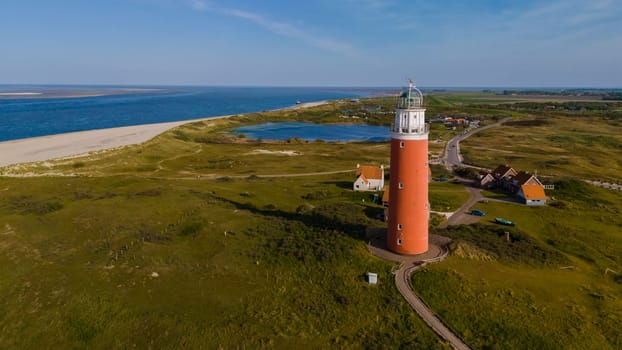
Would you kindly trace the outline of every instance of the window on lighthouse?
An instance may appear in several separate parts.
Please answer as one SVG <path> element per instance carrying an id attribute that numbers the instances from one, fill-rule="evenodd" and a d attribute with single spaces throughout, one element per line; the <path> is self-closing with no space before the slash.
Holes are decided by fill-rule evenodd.
<path id="1" fill-rule="evenodd" d="M 402 224 L 397 224 L 397 228 L 398 230 L 402 230 L 403 227 Z"/>
<path id="2" fill-rule="evenodd" d="M 401 246 L 402 244 L 402 239 L 397 239 L 397 245 Z"/>
<path id="3" fill-rule="evenodd" d="M 405 142 L 401 141 L 400 144 L 400 148 L 404 148 L 405 146 Z"/>

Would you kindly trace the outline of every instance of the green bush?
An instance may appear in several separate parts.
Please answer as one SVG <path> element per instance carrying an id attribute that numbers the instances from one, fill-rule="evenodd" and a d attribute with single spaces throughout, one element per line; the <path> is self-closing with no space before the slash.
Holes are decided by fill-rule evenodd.
<path id="1" fill-rule="evenodd" d="M 488 225 L 477 224 L 475 225 L 469 225 L 451 226 L 445 229 L 436 231 L 437 234 L 446 236 L 456 240 L 462 240 L 476 246 L 495 258 L 502 261 L 523 263 L 528 265 L 551 266 L 557 266 L 570 263 L 568 258 L 556 250 L 543 244 L 529 236 L 529 235 L 514 228 L 501 228 Z M 509 243 L 505 237 L 505 232 L 509 232 Z"/>
<path id="2" fill-rule="evenodd" d="M 190 222 L 185 224 L 180 230 L 179 234 L 182 236 L 193 236 L 199 233 L 203 227 L 203 224 L 200 222 L 195 222 Z"/>

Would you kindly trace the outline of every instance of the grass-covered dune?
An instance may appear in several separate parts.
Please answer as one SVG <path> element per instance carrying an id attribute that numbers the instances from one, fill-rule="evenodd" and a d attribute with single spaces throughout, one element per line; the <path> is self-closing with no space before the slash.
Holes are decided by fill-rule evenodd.
<path id="1" fill-rule="evenodd" d="M 383 225 L 375 219 L 382 210 L 337 186 L 346 179 L 342 175 L 299 179 L 163 180 L 124 176 L 93 178 L 2 178 L 0 182 L 3 195 L 0 199 L 0 296 L 0 348 L 7 348 L 219 348 L 346 348 L 350 347 L 389 348 L 443 348 L 442 344 L 411 310 L 394 287 L 390 264 L 368 255 L 364 241 L 365 226 Z M 369 271 L 380 273 L 380 285 L 368 286 L 363 275 Z"/>
<path id="2" fill-rule="evenodd" d="M 616 349 L 622 346 L 622 336 L 619 330 L 622 314 L 622 221 L 622 193 L 598 188 L 576 180 L 560 180 L 549 194 L 555 198 L 548 207 L 532 207 L 494 202 L 476 204 L 475 208 L 488 212 L 479 225 L 452 227 L 436 232 L 453 238 L 452 255 L 441 264 L 432 265 L 413 275 L 412 284 L 425 301 L 474 348 L 524 349 Z M 496 217 L 508 218 L 517 222 L 515 229 L 497 225 L 491 222 Z"/>
<path id="3" fill-rule="evenodd" d="M 353 193 L 351 189 L 356 163 L 388 164 L 388 143 L 326 143 L 295 140 L 279 142 L 249 140 L 229 135 L 229 131 L 244 123 L 292 118 L 291 110 L 189 124 L 164 134 L 144 144 L 77 158 L 5 168 L 4 172 L 19 176 L 0 178 L 0 348 L 12 349 L 63 348 L 107 349 L 114 348 L 319 348 L 448 348 L 409 308 L 393 284 L 392 264 L 371 256 L 366 249 L 366 228 L 381 227 L 382 207 L 372 202 L 372 193 Z M 261 176 L 339 171 L 343 173 L 294 177 L 265 177 Z M 379 285 L 370 287 L 365 280 L 365 272 L 379 273 Z M 318 122 L 327 105 L 314 111 Z M 307 109 L 295 113 L 307 116 Z"/>
<path id="4" fill-rule="evenodd" d="M 389 164 L 389 143 L 342 143 L 254 140 L 230 134 L 238 126 L 262 122 L 299 120 L 322 123 L 390 124 L 392 99 L 374 99 L 358 104 L 335 102 L 309 109 L 267 112 L 188 124 L 163 134 L 143 144 L 74 158 L 0 168 L 0 217 L 0 348 L 30 349 L 35 348 L 312 348 L 427 349 L 448 348 L 416 315 L 394 287 L 392 265 L 370 255 L 365 247 L 368 228 L 383 228 L 382 207 L 373 203 L 374 193 L 353 193 L 351 189 L 356 164 Z M 593 110 L 579 118 L 572 112 L 539 114 L 540 109 L 512 109 L 511 102 L 482 95 L 435 95 L 427 98 L 428 115 L 473 116 L 485 124 L 510 116 L 514 118 L 509 125 L 485 131 L 463 142 L 466 161 L 489 167 L 508 162 L 522 170 L 540 169 L 555 186 L 549 206 L 534 208 L 491 200 L 474 206 L 489 213 L 478 225 L 453 227 L 435 232 L 454 238 L 450 258 L 413 274 L 412 284 L 427 304 L 473 348 L 537 348 L 615 349 L 622 346 L 619 329 L 622 313 L 622 247 L 621 194 L 586 184 L 580 178 L 619 178 L 618 155 L 616 121 Z M 446 182 L 430 184 L 431 210 L 454 211 L 470 196 L 461 185 Z M 434 123 L 431 135 L 431 155 L 439 155 L 446 141 L 457 133 Z M 536 148 L 563 152 L 568 164 L 555 163 Z M 497 216 L 517 221 L 517 228 L 498 227 L 491 222 Z M 379 285 L 370 287 L 363 276 L 368 272 L 379 272 Z M 434 166 L 433 177 L 449 176 L 441 166 Z M 564 151 L 565 145 L 574 145 L 574 152 Z M 340 117 L 356 113 L 360 119 Z"/>

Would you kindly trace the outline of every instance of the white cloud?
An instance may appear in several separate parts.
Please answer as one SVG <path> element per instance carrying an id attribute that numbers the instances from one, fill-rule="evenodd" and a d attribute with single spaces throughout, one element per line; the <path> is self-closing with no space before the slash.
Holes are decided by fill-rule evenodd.
<path id="1" fill-rule="evenodd" d="M 190 6 L 194 9 L 200 11 L 207 10 L 209 5 L 207 1 L 201 0 L 190 0 Z"/>
<path id="2" fill-rule="evenodd" d="M 203 0 L 191 0 L 191 7 L 196 10 L 201 11 L 207 10 L 248 21 L 253 23 L 260 27 L 273 33 L 281 36 L 299 40 L 311 46 L 327 51 L 348 56 L 359 56 L 358 52 L 352 45 L 330 38 L 318 36 L 310 33 L 290 23 L 272 20 L 260 14 L 233 8 L 223 8 L 211 6 L 209 3 Z"/>

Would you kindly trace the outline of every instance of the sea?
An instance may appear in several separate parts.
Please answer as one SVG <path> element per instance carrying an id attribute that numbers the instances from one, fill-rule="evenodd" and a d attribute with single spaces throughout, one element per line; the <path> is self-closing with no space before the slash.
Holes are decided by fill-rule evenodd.
<path id="1" fill-rule="evenodd" d="M 0 85 L 0 141 L 4 141 L 72 132 L 126 126 L 195 119 L 263 111 L 290 107 L 299 103 L 350 98 L 357 98 L 396 92 L 400 88 L 275 87 L 210 87 L 130 86 L 96 86 Z"/>

